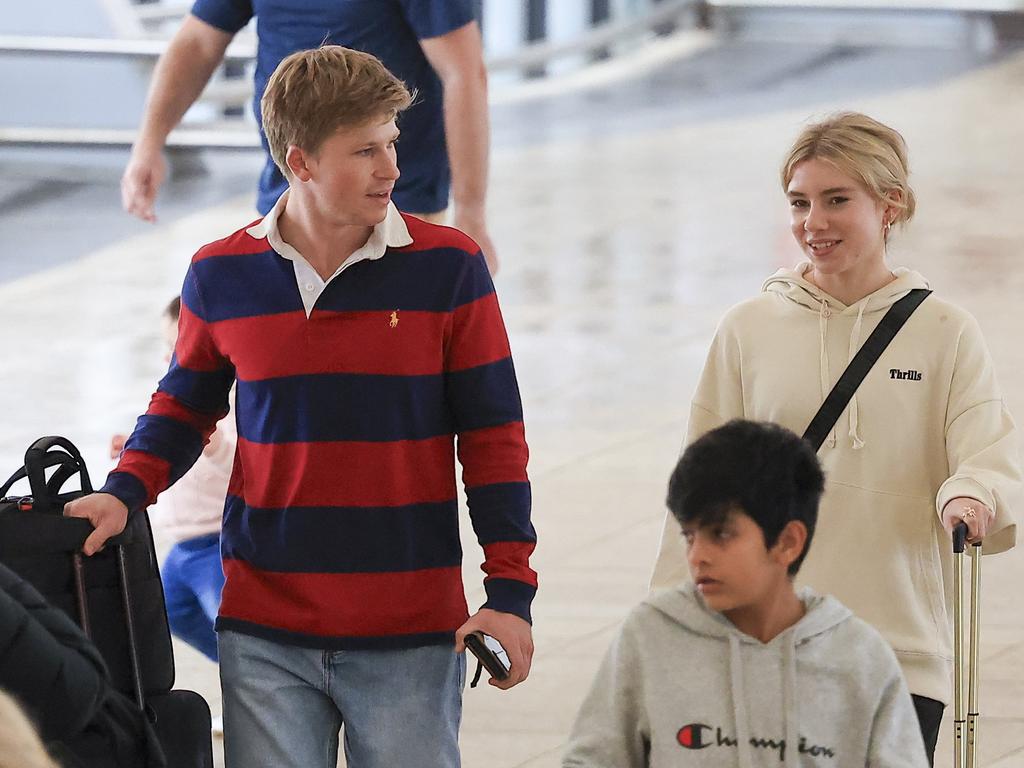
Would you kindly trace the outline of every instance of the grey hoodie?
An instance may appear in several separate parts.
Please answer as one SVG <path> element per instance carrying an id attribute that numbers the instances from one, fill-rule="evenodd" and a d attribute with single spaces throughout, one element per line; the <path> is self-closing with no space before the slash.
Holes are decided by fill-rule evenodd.
<path id="1" fill-rule="evenodd" d="M 924 768 L 928 765 L 913 704 L 892 650 L 874 629 L 855 617 L 840 602 L 805 589 L 798 593 L 806 608 L 804 618 L 766 644 L 741 632 L 722 615 L 706 608 L 692 585 L 656 593 L 630 613 L 608 652 L 578 715 L 563 762 L 563 768 L 662 768 L 684 766 L 753 768 L 759 766 Z"/>

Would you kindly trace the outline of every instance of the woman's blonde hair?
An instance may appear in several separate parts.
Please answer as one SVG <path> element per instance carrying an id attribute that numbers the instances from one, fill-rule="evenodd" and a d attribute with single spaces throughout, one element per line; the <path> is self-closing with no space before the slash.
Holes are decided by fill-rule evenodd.
<path id="1" fill-rule="evenodd" d="M 910 220 L 916 209 L 916 199 L 908 181 L 909 173 L 906 142 L 899 132 L 863 114 L 854 112 L 841 112 L 806 127 L 796 139 L 781 169 L 782 190 L 787 190 L 797 165 L 806 160 L 817 158 L 831 163 L 844 173 L 859 180 L 877 199 L 895 207 L 898 212 L 891 224 L 904 223 Z"/>
<path id="2" fill-rule="evenodd" d="M 336 45 L 325 45 L 316 49 L 298 51 L 283 59 L 270 77 L 261 99 L 262 124 L 272 158 L 287 179 L 292 177 L 285 158 L 289 145 L 294 145 L 314 154 L 326 139 L 339 128 L 356 126 L 378 117 L 384 122 L 396 116 L 410 106 L 415 96 L 373 55 Z"/>
<path id="3" fill-rule="evenodd" d="M 17 703 L 0 689 L 0 768 L 58 768 L 57 764 L 49 756 L 34 728 Z"/>

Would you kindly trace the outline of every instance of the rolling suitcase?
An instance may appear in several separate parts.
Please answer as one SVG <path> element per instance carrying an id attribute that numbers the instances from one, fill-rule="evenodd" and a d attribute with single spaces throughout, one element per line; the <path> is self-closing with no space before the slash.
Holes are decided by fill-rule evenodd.
<path id="1" fill-rule="evenodd" d="M 170 768 L 213 768 L 209 707 L 203 698 L 191 691 L 173 690 L 174 668 L 170 635 L 151 528 L 145 510 L 133 515 L 123 533 L 110 539 L 102 551 L 91 557 L 82 556 L 81 547 L 93 528 L 85 519 L 63 517 L 64 503 L 92 491 L 88 472 L 77 448 L 63 437 L 43 437 L 27 450 L 24 465 L 0 489 L 0 560 L 37 589 L 50 602 L 71 616 L 98 648 L 109 669 L 113 688 L 133 698 L 152 723 Z M 5 498 L 14 483 L 27 478 L 32 495 Z M 76 475 L 80 478 L 81 491 L 62 492 L 63 486 Z"/>
<path id="2" fill-rule="evenodd" d="M 954 571 L 954 768 L 976 768 L 979 721 L 980 717 L 978 699 L 978 666 L 980 623 L 980 588 L 982 555 L 981 542 L 972 544 L 974 551 L 971 560 L 971 588 L 969 634 L 969 646 L 965 660 L 964 626 L 963 565 L 967 532 L 967 525 L 961 522 L 955 526 L 953 536 Z M 965 664 L 967 668 L 967 677 L 965 681 Z"/>

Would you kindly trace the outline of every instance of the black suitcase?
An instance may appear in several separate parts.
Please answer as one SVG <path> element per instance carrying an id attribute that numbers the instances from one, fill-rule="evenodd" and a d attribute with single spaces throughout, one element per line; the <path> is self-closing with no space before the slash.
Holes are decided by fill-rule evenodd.
<path id="1" fill-rule="evenodd" d="M 25 464 L 0 489 L 0 560 L 38 590 L 50 602 L 69 614 L 95 643 L 110 670 L 112 685 L 135 700 L 151 720 L 170 768 L 212 768 L 211 715 L 205 700 L 193 691 L 174 690 L 174 663 L 163 592 L 149 519 L 144 510 L 134 515 L 121 535 L 111 538 L 101 552 L 86 558 L 80 551 L 92 528 L 87 520 L 62 516 L 64 503 L 93 491 L 88 473 L 78 449 L 63 437 L 43 437 L 26 451 Z M 6 497 L 13 485 L 27 477 L 31 496 Z M 63 485 L 78 474 L 82 490 L 62 493 Z"/>

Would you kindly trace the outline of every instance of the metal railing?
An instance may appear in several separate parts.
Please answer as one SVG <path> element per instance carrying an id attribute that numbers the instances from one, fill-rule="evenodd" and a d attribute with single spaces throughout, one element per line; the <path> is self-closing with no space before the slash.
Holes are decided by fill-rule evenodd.
<path id="1" fill-rule="evenodd" d="M 960 12 L 967 13 L 1015 13 L 1024 12 L 1024 0 L 704 0 L 705 5 L 712 8 L 746 8 L 828 10 L 877 11 L 911 12 L 916 11 Z"/>
<path id="2" fill-rule="evenodd" d="M 590 53 L 671 22 L 702 5 L 696 0 L 667 0 L 656 5 L 642 17 L 606 22 L 592 28 L 578 39 L 556 43 L 543 41 L 526 45 L 517 53 L 498 57 L 489 57 L 487 63 L 489 70 L 527 69 L 563 56 Z M 0 35 L 0 55 L 7 54 L 88 57 L 149 60 L 158 58 L 167 49 L 168 41 L 151 39 L 118 39 Z M 227 48 L 225 60 L 247 61 L 255 58 L 255 44 L 254 40 L 236 41 Z"/>
<path id="3" fill-rule="evenodd" d="M 161 2 L 138 4 L 133 7 L 139 21 L 145 24 L 151 25 L 179 19 L 189 12 L 192 3 L 172 2 L 165 0 Z"/>
<path id="4" fill-rule="evenodd" d="M 0 35 L 0 55 L 66 56 L 80 58 L 91 58 L 155 60 L 168 48 L 168 40 L 29 36 Z M 225 61 L 249 61 L 255 57 L 255 44 L 251 41 L 236 41 L 229 46 L 225 55 Z"/>
<path id="5" fill-rule="evenodd" d="M 487 66 L 492 73 L 536 74 L 558 59 L 576 57 L 584 61 L 598 57 L 676 24 L 693 26 L 717 12 L 738 9 L 793 9 L 885 11 L 939 11 L 978 14 L 1024 13 L 1024 0 L 663 0 L 646 4 L 642 14 L 600 22 L 573 39 L 562 41 L 543 40 L 524 45 L 510 54 L 487 56 Z M 169 41 L 152 39 L 109 39 L 0 35 L 0 55 L 83 58 L 153 62 L 166 50 Z M 130 147 L 137 132 L 127 129 L 30 128 L 0 127 L 0 146 Z M 251 149 L 259 146 L 259 136 L 251 119 L 237 118 L 184 126 L 170 133 L 167 144 L 169 148 Z M 250 77 L 213 80 L 200 98 L 204 102 L 245 114 L 253 96 Z M 226 50 L 225 61 L 235 66 L 247 64 L 255 58 L 256 44 L 250 33 L 241 33 Z M 166 20 L 182 13 L 185 6 L 180 3 L 136 6 L 139 13 L 153 19 Z"/>
<path id="6" fill-rule="evenodd" d="M 532 72 L 561 57 L 592 56 L 633 39 L 651 35 L 656 30 L 694 13 L 699 4 L 696 0 L 662 0 L 638 17 L 607 21 L 592 27 L 576 39 L 556 42 L 544 41 L 528 44 L 513 54 L 487 57 L 487 65 L 490 72 Z M 0 56 L 9 55 L 154 61 L 167 49 L 168 41 L 145 39 L 107 39 L 0 35 Z M 44 147 L 121 148 L 131 146 L 137 132 L 130 129 L 29 128 L 0 127 L 0 147 Z M 260 146 L 259 136 L 251 120 L 220 120 L 218 125 L 186 126 L 173 131 L 168 137 L 167 148 L 252 149 Z M 252 99 L 252 84 L 249 77 L 212 81 L 201 98 L 222 108 L 246 107 Z M 225 61 L 248 64 L 255 56 L 255 41 L 235 40 L 227 50 Z M 170 13 L 169 9 L 153 9 L 150 14 Z"/>
<path id="7" fill-rule="evenodd" d="M 134 129 L 32 128 L 9 127 L 0 129 L 0 146 L 19 147 L 127 148 L 132 146 L 138 132 Z M 170 149 L 200 149 L 249 150 L 261 147 L 259 135 L 255 129 L 238 121 L 238 126 L 178 128 L 170 133 L 166 146 Z"/>

